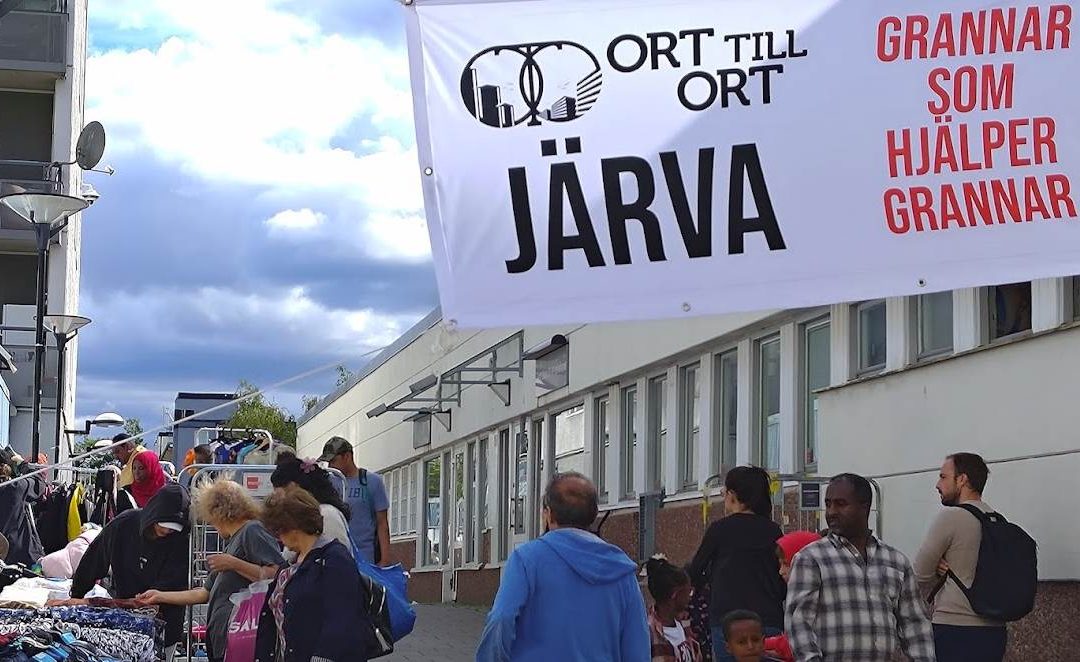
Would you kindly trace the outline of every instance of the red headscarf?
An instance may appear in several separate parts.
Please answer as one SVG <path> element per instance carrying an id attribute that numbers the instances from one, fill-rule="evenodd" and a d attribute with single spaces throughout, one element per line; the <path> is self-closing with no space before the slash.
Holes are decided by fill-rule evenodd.
<path id="1" fill-rule="evenodd" d="M 139 508 L 145 507 L 147 503 L 166 483 L 167 479 L 161 466 L 157 454 L 152 451 L 144 450 L 136 455 L 132 462 L 139 462 L 143 467 L 145 476 L 141 482 L 137 480 L 132 483 L 130 488 L 136 503 Z"/>
<path id="2" fill-rule="evenodd" d="M 795 555 L 805 547 L 814 542 L 822 538 L 817 532 L 803 531 L 796 531 L 787 534 L 778 539 L 777 543 L 783 551 L 787 562 L 791 563 Z"/>

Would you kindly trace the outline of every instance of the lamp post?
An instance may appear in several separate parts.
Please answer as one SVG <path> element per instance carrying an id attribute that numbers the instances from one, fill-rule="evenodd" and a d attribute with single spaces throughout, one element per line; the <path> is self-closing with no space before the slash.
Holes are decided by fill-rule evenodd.
<path id="1" fill-rule="evenodd" d="M 100 414 L 93 418 L 86 419 L 84 425 L 84 429 L 69 429 L 64 431 L 65 433 L 86 436 L 90 434 L 91 426 L 108 427 L 117 427 L 125 425 L 125 419 L 117 413 L 111 412 L 106 412 Z M 104 440 L 98 444 L 111 445 L 111 441 Z"/>
<path id="2" fill-rule="evenodd" d="M 61 419 L 63 410 L 65 379 L 66 374 L 65 365 L 65 354 L 67 342 L 76 336 L 79 330 L 91 322 L 89 318 L 72 315 L 46 315 L 44 319 L 45 325 L 53 334 L 56 340 L 58 352 L 57 387 L 57 395 L 55 429 L 55 444 L 53 457 L 54 463 L 59 463 L 60 459 L 61 437 Z"/>
<path id="3" fill-rule="evenodd" d="M 37 251 L 37 277 L 35 331 L 35 353 L 31 457 L 37 458 L 40 444 L 40 427 L 42 384 L 45 353 L 46 349 L 44 320 L 46 305 L 48 247 L 51 238 L 66 227 L 69 217 L 87 207 L 88 203 L 80 198 L 65 195 L 42 193 L 15 193 L 0 197 L 0 202 L 24 219 L 31 223 L 35 232 Z"/>

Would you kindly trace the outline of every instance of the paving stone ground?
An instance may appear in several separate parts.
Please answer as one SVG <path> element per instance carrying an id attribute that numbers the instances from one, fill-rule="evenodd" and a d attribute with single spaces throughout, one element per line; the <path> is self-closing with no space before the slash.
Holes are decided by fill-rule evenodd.
<path id="1" fill-rule="evenodd" d="M 434 605 L 416 605 L 417 621 L 414 631 L 395 646 L 395 652 L 385 658 L 389 662 L 472 662 L 475 658 L 476 646 L 483 628 L 486 610 L 446 604 Z"/>

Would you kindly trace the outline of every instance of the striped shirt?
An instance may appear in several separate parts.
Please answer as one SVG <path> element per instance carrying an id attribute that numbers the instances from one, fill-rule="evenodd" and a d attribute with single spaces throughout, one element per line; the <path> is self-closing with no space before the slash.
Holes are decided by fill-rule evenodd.
<path id="1" fill-rule="evenodd" d="M 925 603 L 920 596 L 911 564 L 902 553 L 871 536 L 863 559 L 854 545 L 836 534 L 831 535 L 806 547 L 795 557 L 789 581 L 786 608 L 786 627 L 796 662 L 891 662 L 899 649 L 915 662 L 935 662 L 933 632 Z"/>

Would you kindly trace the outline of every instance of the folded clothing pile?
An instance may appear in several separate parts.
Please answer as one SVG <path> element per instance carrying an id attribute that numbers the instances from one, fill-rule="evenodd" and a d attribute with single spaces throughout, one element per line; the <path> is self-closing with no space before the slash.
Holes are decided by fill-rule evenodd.
<path id="1" fill-rule="evenodd" d="M 73 659 L 95 662 L 113 659 L 135 662 L 155 662 L 163 651 L 164 635 L 164 622 L 156 618 L 153 610 L 134 611 L 92 607 L 55 607 L 41 610 L 17 609 L 0 609 L 0 637 L 8 637 L 10 641 L 6 647 L 0 649 L 0 662 L 21 659 L 17 657 L 5 658 L 5 654 L 17 655 L 40 644 L 60 645 L 82 645 L 87 658 L 73 654 Z"/>

